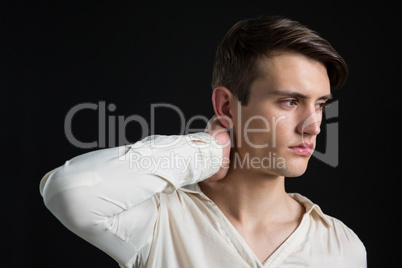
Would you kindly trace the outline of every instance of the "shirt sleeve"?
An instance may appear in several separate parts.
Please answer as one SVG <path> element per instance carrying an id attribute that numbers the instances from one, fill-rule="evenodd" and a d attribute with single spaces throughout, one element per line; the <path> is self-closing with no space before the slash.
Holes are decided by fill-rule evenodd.
<path id="1" fill-rule="evenodd" d="M 220 169 L 222 154 L 222 149 L 213 137 L 205 133 L 196 133 L 187 135 L 173 136 L 162 136 L 158 135 L 150 136 L 132 145 L 100 150 L 84 154 L 67 161 L 64 165 L 51 171 L 44 176 L 40 183 L 40 191 L 46 206 L 67 228 L 79 236 L 107 253 L 122 266 L 129 262 L 145 262 L 149 252 L 150 244 L 152 240 L 155 223 L 158 217 L 159 193 L 172 193 L 177 189 L 183 186 L 201 181 L 210 177 Z"/>

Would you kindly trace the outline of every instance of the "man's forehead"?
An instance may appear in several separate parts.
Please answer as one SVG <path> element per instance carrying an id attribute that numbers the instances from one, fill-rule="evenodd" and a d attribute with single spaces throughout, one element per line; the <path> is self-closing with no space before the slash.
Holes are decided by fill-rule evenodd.
<path id="1" fill-rule="evenodd" d="M 302 98 L 306 98 L 310 97 L 330 99 L 332 97 L 330 87 L 330 83 L 326 67 L 320 62 L 306 57 L 301 54 L 295 53 L 283 53 L 272 57 L 262 57 L 260 60 L 260 75 L 253 83 L 251 87 L 252 91 L 263 91 L 264 95 L 268 94 L 275 96 L 282 95 L 293 96 Z"/>
<path id="2" fill-rule="evenodd" d="M 301 93 L 297 91 L 285 90 L 281 90 L 275 89 L 277 90 L 268 90 L 267 93 L 268 95 L 275 96 L 281 96 L 298 98 L 303 99 L 307 99 L 312 97 L 312 96 Z M 333 97 L 331 93 L 323 95 L 322 95 L 317 98 L 327 100 L 334 98 Z"/>

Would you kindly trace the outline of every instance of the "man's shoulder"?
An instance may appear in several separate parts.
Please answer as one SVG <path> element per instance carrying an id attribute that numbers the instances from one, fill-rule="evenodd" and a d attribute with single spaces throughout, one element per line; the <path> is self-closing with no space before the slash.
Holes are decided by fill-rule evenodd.
<path id="1" fill-rule="evenodd" d="M 320 251 L 322 255 L 330 255 L 335 257 L 346 267 L 365 267 L 366 257 L 366 250 L 364 245 L 356 233 L 343 222 L 335 217 L 325 214 L 318 205 L 314 203 L 307 198 L 299 194 L 295 193 L 290 195 L 295 199 L 301 203 L 306 208 L 306 213 L 310 215 L 310 224 L 309 233 L 307 238 L 311 245 L 313 247 Z M 348 264 L 354 264 L 351 266 Z"/>
<path id="2" fill-rule="evenodd" d="M 364 267 L 366 262 L 366 250 L 364 245 L 356 233 L 343 222 L 337 218 L 324 214 L 327 220 L 326 229 L 325 227 L 326 236 L 325 243 L 329 250 L 332 254 L 342 256 L 342 259 L 347 260 L 347 263 L 353 263 L 357 266 L 354 267 Z"/>
<path id="3" fill-rule="evenodd" d="M 356 233 L 342 221 L 334 217 L 325 214 L 326 218 L 328 219 L 329 225 L 329 232 L 333 233 L 333 235 L 335 235 L 342 241 L 351 243 L 358 247 L 364 247 L 363 243 L 361 241 Z"/>

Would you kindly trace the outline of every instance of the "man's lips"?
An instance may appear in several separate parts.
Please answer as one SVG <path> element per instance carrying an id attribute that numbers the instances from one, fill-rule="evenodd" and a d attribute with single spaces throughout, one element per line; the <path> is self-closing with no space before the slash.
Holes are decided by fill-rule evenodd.
<path id="1" fill-rule="evenodd" d="M 294 153 L 305 156 L 310 156 L 312 153 L 314 149 L 314 143 L 304 142 L 297 145 L 288 147 L 294 152 Z"/>

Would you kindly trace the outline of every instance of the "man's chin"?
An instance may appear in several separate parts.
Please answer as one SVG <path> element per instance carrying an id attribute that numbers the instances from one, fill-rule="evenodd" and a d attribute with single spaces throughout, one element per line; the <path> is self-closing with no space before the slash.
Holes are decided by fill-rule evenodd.
<path id="1" fill-rule="evenodd" d="M 309 157 L 305 157 L 283 154 L 276 152 L 268 152 L 264 157 L 260 156 L 256 156 L 252 155 L 247 152 L 243 155 L 236 153 L 233 154 L 231 160 L 231 168 L 236 169 L 238 168 L 243 169 L 247 169 L 254 170 L 258 172 L 273 174 L 280 176 L 289 177 L 297 177 L 302 175 L 305 173 L 309 159 Z"/>
<path id="2" fill-rule="evenodd" d="M 286 167 L 282 169 L 278 169 L 277 172 L 280 173 L 281 176 L 288 177 L 298 177 L 302 175 L 306 172 L 307 168 L 308 161 L 286 161 Z"/>
<path id="3" fill-rule="evenodd" d="M 289 177 L 287 178 L 294 177 L 299 177 L 305 173 L 306 169 L 302 170 L 304 171 L 296 170 L 298 171 L 290 170 L 292 171 L 287 170 L 283 175 L 285 177 Z"/>
<path id="4" fill-rule="evenodd" d="M 289 177 L 298 177 L 302 175 L 306 172 L 307 168 L 307 166 L 306 164 L 302 165 L 303 164 L 294 165 L 288 164 L 290 165 L 284 165 L 284 166 L 280 168 L 276 167 L 277 168 L 271 168 L 265 169 L 265 173 L 266 172 L 270 174 L 274 174 L 278 176 Z"/>

